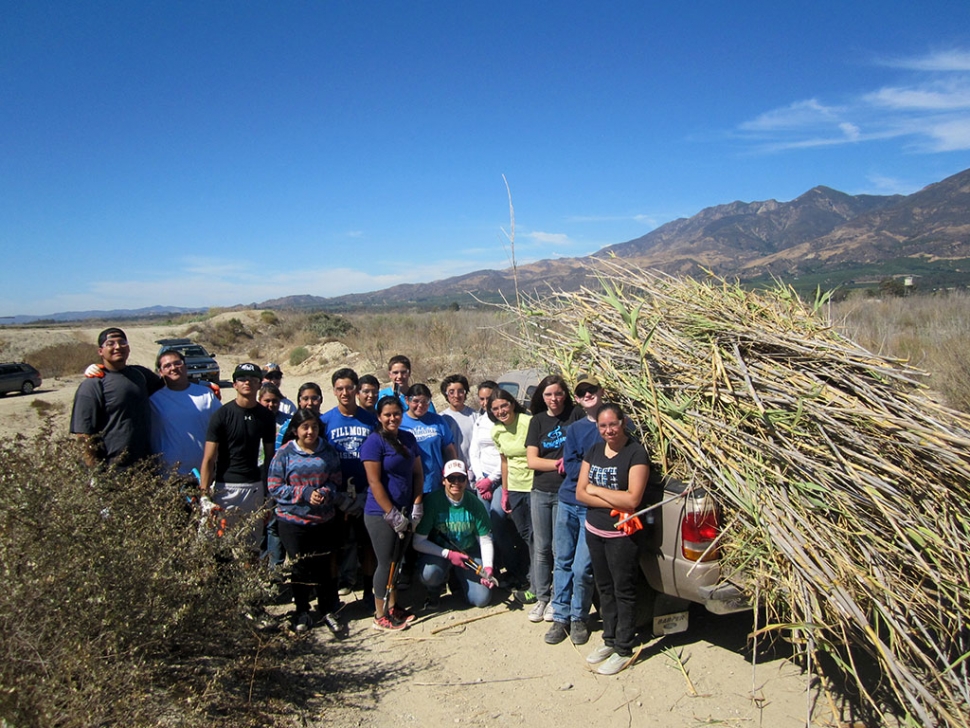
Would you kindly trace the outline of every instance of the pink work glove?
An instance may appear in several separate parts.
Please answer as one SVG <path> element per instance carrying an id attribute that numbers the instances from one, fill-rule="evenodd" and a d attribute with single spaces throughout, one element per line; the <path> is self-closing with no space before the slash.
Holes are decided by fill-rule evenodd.
<path id="1" fill-rule="evenodd" d="M 486 477 L 479 480 L 475 483 L 475 488 L 477 489 L 478 493 L 482 500 L 489 501 L 491 500 L 492 494 L 491 486 L 492 484 L 490 479 Z"/>
<path id="2" fill-rule="evenodd" d="M 498 580 L 494 577 L 493 573 L 494 571 L 492 567 L 484 567 L 485 576 L 480 579 L 481 584 L 485 586 L 490 589 L 498 585 Z"/>
<path id="3" fill-rule="evenodd" d="M 556 469 L 559 475 L 565 475 L 564 458 L 559 458 L 556 462 Z"/>
<path id="4" fill-rule="evenodd" d="M 467 555 L 459 551 L 449 550 L 447 556 L 448 561 L 455 567 L 462 567 L 467 559 Z"/>
<path id="5" fill-rule="evenodd" d="M 502 496 L 502 508 L 505 513 L 511 513 L 511 508 L 509 502 L 509 490 L 505 489 Z"/>

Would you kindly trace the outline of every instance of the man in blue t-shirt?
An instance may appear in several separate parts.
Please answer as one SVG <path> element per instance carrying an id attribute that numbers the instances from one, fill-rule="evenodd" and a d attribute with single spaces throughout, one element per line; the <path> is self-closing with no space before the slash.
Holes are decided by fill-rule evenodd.
<path id="1" fill-rule="evenodd" d="M 337 522 L 346 525 L 346 532 L 341 535 L 340 574 L 340 595 L 348 595 L 356 581 L 357 566 L 359 561 L 364 575 L 364 599 L 366 604 L 372 600 L 372 578 L 376 564 L 372 546 L 362 518 L 368 487 L 366 473 L 360 457 L 360 446 L 370 433 L 377 428 L 376 416 L 358 405 L 356 397 L 359 379 L 355 371 L 349 368 L 342 368 L 334 372 L 331 378 L 337 405 L 320 416 L 321 434 L 339 453 L 344 485 L 355 497 L 341 518 L 338 514 Z"/>

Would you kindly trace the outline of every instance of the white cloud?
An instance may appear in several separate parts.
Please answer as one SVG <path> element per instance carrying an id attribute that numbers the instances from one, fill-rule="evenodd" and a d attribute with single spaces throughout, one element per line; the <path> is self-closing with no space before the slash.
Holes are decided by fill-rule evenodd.
<path id="1" fill-rule="evenodd" d="M 543 244 L 570 244 L 570 240 L 566 234 L 558 233 L 550 233 L 538 231 L 532 231 L 534 232 L 525 233 L 524 236 Z"/>
<path id="2" fill-rule="evenodd" d="M 896 194 L 910 194 L 920 189 L 919 185 L 908 184 L 896 178 L 878 174 L 870 174 L 867 177 L 872 186 L 872 189 L 860 193 L 885 195 Z"/>
<path id="3" fill-rule="evenodd" d="M 935 72 L 970 71 L 970 51 L 960 49 L 939 50 L 923 56 L 885 60 L 882 64 L 891 67 L 920 71 Z"/>
<path id="4" fill-rule="evenodd" d="M 884 87 L 875 92 L 867 94 L 862 97 L 863 102 L 878 107 L 915 111 L 931 111 L 961 109 L 970 109 L 970 79 L 956 79 L 952 80 L 933 82 L 913 87 Z"/>
<path id="5" fill-rule="evenodd" d="M 899 139 L 911 151 L 930 152 L 970 150 L 970 52 L 953 48 L 919 57 L 880 62 L 881 66 L 904 69 L 910 72 L 903 83 L 889 84 L 859 94 L 836 105 L 814 98 L 794 102 L 786 106 L 767 111 L 738 126 L 738 135 L 763 152 L 770 152 L 863 143 L 879 140 Z"/>
<path id="6" fill-rule="evenodd" d="M 788 106 L 766 112 L 740 126 L 743 131 L 762 132 L 777 130 L 785 130 L 803 127 L 812 127 L 822 123 L 832 123 L 838 119 L 839 113 L 838 108 L 825 106 L 814 99 L 794 102 Z"/>

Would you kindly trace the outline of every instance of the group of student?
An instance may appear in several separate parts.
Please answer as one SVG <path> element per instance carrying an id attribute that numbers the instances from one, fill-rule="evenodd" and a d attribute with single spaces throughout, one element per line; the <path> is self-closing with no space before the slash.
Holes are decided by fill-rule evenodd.
<path id="1" fill-rule="evenodd" d="M 219 509 L 229 522 L 249 523 L 251 547 L 262 545 L 274 565 L 289 557 L 295 632 L 312 629 L 311 600 L 315 593 L 320 619 L 338 636 L 345 628 L 339 617 L 340 594 L 362 575 L 363 600 L 374 603 L 374 627 L 385 632 L 406 629 L 416 616 L 398 602 L 398 592 L 415 576 L 427 589 L 426 609 L 436 609 L 446 588 L 471 605 L 487 606 L 497 585 L 510 588 L 515 599 L 530 606 L 529 621 L 550 623 L 545 642 L 586 644 L 594 581 L 599 594 L 604 643 L 586 658 L 600 674 L 614 674 L 630 663 L 635 641 L 635 593 L 637 558 L 643 536 L 638 519 L 626 517 L 641 508 L 650 471 L 645 448 L 630 437 L 626 417 L 615 404 L 603 403 L 604 391 L 594 376 L 582 379 L 572 388 L 557 374 L 543 378 L 527 409 L 491 380 L 477 385 L 478 408 L 468 407 L 469 382 L 461 375 L 446 376 L 439 388 L 448 405 L 437 414 L 428 385 L 410 382 L 411 363 L 406 356 L 392 356 L 388 368 L 390 386 L 380 390 L 378 380 L 341 367 L 330 379 L 336 406 L 322 413 L 322 388 L 311 381 L 300 387 L 295 404 L 281 394 L 282 371 L 275 365 L 239 364 L 232 375 L 235 399 L 221 406 L 207 387 L 189 383 L 182 356 L 176 351 L 162 352 L 155 363 L 160 376 L 144 368 L 127 366 L 128 346 L 123 330 L 112 328 L 99 335 L 100 363 L 78 389 L 71 429 L 85 441 L 88 463 L 124 465 L 151 454 L 184 474 L 196 462 L 204 511 Z M 252 514 L 261 510 L 268 493 L 273 512 L 264 534 Z M 166 441 L 152 442 L 152 429 L 169 433 Z"/>

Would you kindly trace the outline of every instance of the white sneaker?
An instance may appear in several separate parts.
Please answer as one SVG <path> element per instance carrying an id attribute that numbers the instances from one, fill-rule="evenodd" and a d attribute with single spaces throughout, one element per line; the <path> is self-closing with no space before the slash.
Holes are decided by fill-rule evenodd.
<path id="1" fill-rule="evenodd" d="M 545 622 L 554 622 L 554 608 L 550 601 L 550 603 L 544 609 L 542 617 Z"/>
<path id="2" fill-rule="evenodd" d="M 614 647 L 603 644 L 596 648 L 587 656 L 586 660 L 588 664 L 599 664 L 615 653 Z"/>
<path id="3" fill-rule="evenodd" d="M 605 660 L 598 665 L 596 672 L 602 675 L 613 675 L 623 670 L 632 659 L 632 656 L 623 656 L 614 652 Z"/>
<path id="4" fill-rule="evenodd" d="M 543 622 L 545 610 L 549 606 L 547 602 L 538 600 L 528 614 L 528 618 L 530 622 L 536 623 Z"/>

